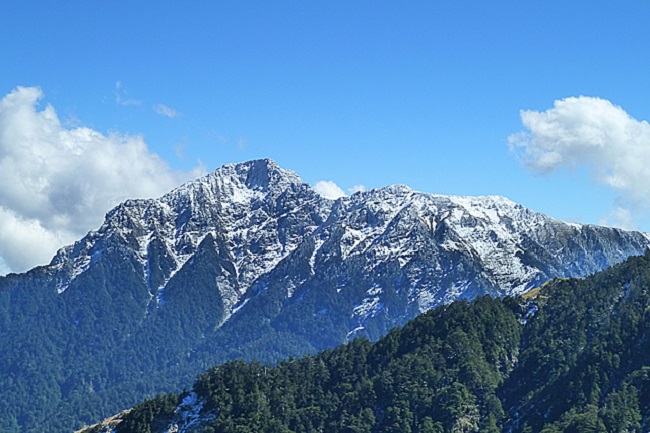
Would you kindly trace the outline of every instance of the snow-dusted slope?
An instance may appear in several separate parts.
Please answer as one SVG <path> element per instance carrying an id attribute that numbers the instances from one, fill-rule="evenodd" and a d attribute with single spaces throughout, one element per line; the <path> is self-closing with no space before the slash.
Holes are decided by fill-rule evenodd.
<path id="1" fill-rule="evenodd" d="M 407 310 L 391 312 L 391 316 L 409 318 L 438 304 L 485 294 L 500 295 L 515 294 L 553 277 L 584 276 L 643 251 L 650 243 L 647 235 L 608 228 L 565 223 L 532 211 L 499 196 L 477 197 L 457 197 L 421 193 L 401 185 L 366 191 L 334 201 L 321 197 L 294 173 L 280 168 L 270 159 L 223 166 L 208 176 L 189 183 L 156 200 L 129 200 L 110 212 L 103 226 L 74 245 L 61 250 L 50 265 L 56 274 L 58 292 L 63 292 L 97 260 L 109 246 L 122 248 L 137 264 L 154 307 L 165 301 L 165 288 L 180 269 L 191 261 L 202 241 L 210 234 L 220 246 L 219 256 L 230 263 L 229 274 L 213 283 L 224 300 L 224 319 L 239 311 L 261 285 L 277 284 L 278 274 L 272 271 L 293 253 L 310 249 L 309 272 L 283 267 L 286 298 L 308 286 L 335 284 L 338 294 L 354 280 L 356 297 L 350 307 L 356 323 L 349 331 L 362 330 L 363 322 L 384 310 L 387 290 L 400 295 Z M 245 295 L 256 283 L 258 288 Z"/>
<path id="2" fill-rule="evenodd" d="M 207 176 L 186 184 L 158 199 L 144 200 L 130 200 L 120 205 L 107 214 L 105 222 L 99 230 L 92 232 L 72 246 L 61 249 L 50 265 L 58 272 L 57 291 L 62 292 L 94 262 L 100 259 L 107 245 L 116 243 L 127 250 L 140 266 L 142 276 L 149 288 L 151 299 L 158 303 L 164 299 L 164 289 L 172 277 L 193 257 L 202 241 L 209 235 L 223 240 L 228 260 L 232 262 L 236 284 L 232 286 L 223 281 L 217 287 L 225 297 L 227 309 L 232 308 L 251 282 L 271 269 L 319 226 L 332 204 L 321 197 L 300 180 L 295 173 L 279 168 L 273 161 L 260 160 L 238 165 L 227 165 Z M 166 257 L 165 266 L 160 266 L 160 256 Z"/>

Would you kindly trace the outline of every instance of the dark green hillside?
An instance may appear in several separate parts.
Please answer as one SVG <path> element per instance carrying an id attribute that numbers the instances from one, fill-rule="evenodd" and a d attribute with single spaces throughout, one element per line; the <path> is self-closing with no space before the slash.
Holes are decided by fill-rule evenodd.
<path id="1" fill-rule="evenodd" d="M 424 314 L 372 344 L 363 338 L 314 356 L 283 362 L 274 367 L 236 361 L 212 368 L 197 379 L 193 390 L 202 404 L 199 431 L 210 432 L 515 432 L 646 432 L 650 424 L 650 253 L 585 279 L 556 280 L 521 298 L 498 300 L 483 297 L 471 302 L 459 301 Z M 182 399 L 172 395 L 138 405 L 117 428 L 116 433 L 163 432 L 171 422 L 183 426 L 174 405 Z"/>
<path id="2" fill-rule="evenodd" d="M 649 379 L 650 365 L 650 256 L 632 258 L 622 264 L 583 280 L 561 280 L 547 285 L 536 298 L 540 309 L 524 329 L 519 363 L 500 392 L 511 414 L 519 414 L 519 420 L 514 417 L 507 423 L 515 431 L 590 431 L 639 431 L 642 424 L 646 430 L 650 409 Z M 582 426 L 594 425 L 594 430 L 585 430 Z"/>
<path id="3" fill-rule="evenodd" d="M 483 296 L 471 303 L 463 301 L 421 316 L 402 328 L 394 330 L 374 345 L 363 339 L 357 339 L 346 345 L 298 360 L 285 361 L 274 367 L 235 361 L 211 369 L 197 380 L 193 390 L 205 401 L 204 412 L 218 414 L 204 426 L 206 432 L 291 432 L 368 432 L 377 430 L 390 432 L 447 431 L 468 427 L 485 431 L 497 431 L 497 424 L 504 414 L 496 393 L 499 386 L 510 371 L 517 351 L 521 331 L 514 313 L 503 303 Z M 149 423 L 171 418 L 170 397 L 144 403 L 131 412 L 117 429 L 117 433 L 150 432 Z"/>

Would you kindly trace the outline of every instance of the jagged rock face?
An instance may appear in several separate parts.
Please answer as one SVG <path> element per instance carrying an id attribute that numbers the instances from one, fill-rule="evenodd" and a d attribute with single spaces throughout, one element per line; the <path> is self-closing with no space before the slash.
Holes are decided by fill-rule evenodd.
<path id="1" fill-rule="evenodd" d="M 642 254 L 650 243 L 647 234 L 560 222 L 499 197 L 455 197 L 426 194 L 399 185 L 362 192 L 334 201 L 323 198 L 297 176 L 267 159 L 225 166 L 207 176 L 186 184 L 156 200 L 129 200 L 108 213 L 103 225 L 76 243 L 59 251 L 49 266 L 0 279 L 0 330 L 6 337 L 33 327 L 47 330 L 50 353 L 62 366 L 61 383 L 51 384 L 53 393 L 73 411 L 84 401 L 91 376 L 103 382 L 103 389 L 93 389 L 93 398 L 114 401 L 116 388 L 137 385 L 139 394 L 131 394 L 115 404 L 136 402 L 140 396 L 190 383 L 194 374 L 217 362 L 236 357 L 270 360 L 334 346 L 355 336 L 377 337 L 424 311 L 459 298 L 471 298 L 484 294 L 499 296 L 518 293 L 554 277 L 585 276 L 633 255 Z M 139 381 L 146 373 L 156 378 L 156 386 Z M 0 354 L 0 362 L 12 362 L 11 353 Z M 18 365 L 13 375 L 31 374 Z M 107 406 L 107 416 L 120 407 Z M 95 351 L 91 362 L 87 350 Z"/>
<path id="2" fill-rule="evenodd" d="M 182 268 L 198 268 L 193 261 L 210 248 L 213 257 L 200 260 L 201 268 L 214 268 L 210 290 L 216 290 L 222 299 L 224 321 L 235 311 L 244 312 L 247 301 L 269 285 L 281 285 L 290 304 L 295 294 L 313 289 L 356 293 L 342 296 L 358 323 L 348 331 L 359 330 L 365 320 L 383 313 L 402 323 L 418 313 L 458 298 L 471 298 L 483 294 L 498 296 L 518 293 L 553 277 L 584 276 L 643 252 L 649 243 L 648 235 L 608 228 L 564 223 L 534 212 L 501 197 L 455 197 L 424 194 L 399 185 L 362 192 L 333 202 L 320 196 L 292 172 L 282 169 L 268 159 L 223 167 L 208 176 L 185 185 L 156 200 L 129 200 L 108 213 L 104 225 L 71 247 L 63 248 L 51 263 L 59 293 L 67 290 L 73 281 L 99 261 L 108 250 L 119 251 L 125 260 L 130 260 L 149 292 L 148 310 L 159 308 Z M 386 312 L 386 298 L 399 299 L 400 309 Z"/>

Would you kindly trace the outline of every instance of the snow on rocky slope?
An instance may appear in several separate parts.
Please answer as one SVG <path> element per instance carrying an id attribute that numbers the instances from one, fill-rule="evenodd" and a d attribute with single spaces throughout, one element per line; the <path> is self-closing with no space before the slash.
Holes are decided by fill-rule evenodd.
<path id="1" fill-rule="evenodd" d="M 384 295 L 389 291 L 402 294 L 411 310 L 421 312 L 458 298 L 469 298 L 483 294 L 502 295 L 519 293 L 552 277 L 585 276 L 645 250 L 650 242 L 647 234 L 602 227 L 565 223 L 532 211 L 499 196 L 475 197 L 444 196 L 419 192 L 400 185 L 360 192 L 334 201 L 323 198 L 293 172 L 281 168 L 272 160 L 257 160 L 239 164 L 226 165 L 202 178 L 186 184 L 158 199 L 127 201 L 109 212 L 103 225 L 75 244 L 60 250 L 50 265 L 56 276 L 58 292 L 62 292 L 110 247 L 124 249 L 135 261 L 148 288 L 152 306 L 165 301 L 165 287 L 179 270 L 192 261 L 199 245 L 209 235 L 216 239 L 221 257 L 229 264 L 230 275 L 214 282 L 224 301 L 226 318 L 243 307 L 251 287 L 270 277 L 278 264 L 310 245 L 309 274 L 286 285 L 287 298 L 316 280 L 322 285 L 328 276 L 337 275 L 338 293 L 352 280 L 363 285 L 364 295 L 355 299 L 352 313 L 361 322 L 385 309 Z M 381 278 L 382 273 L 391 275 L 392 281 Z"/>

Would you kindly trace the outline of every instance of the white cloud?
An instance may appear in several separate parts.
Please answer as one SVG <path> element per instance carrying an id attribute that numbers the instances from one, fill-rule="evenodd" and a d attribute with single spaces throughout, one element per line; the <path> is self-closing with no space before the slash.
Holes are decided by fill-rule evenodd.
<path id="1" fill-rule="evenodd" d="M 107 136 L 86 127 L 65 127 L 60 121 L 53 107 L 49 105 L 39 112 L 35 106 L 43 96 L 40 89 L 32 87 L 19 87 L 0 100 L 0 264 L 15 272 L 24 271 L 36 265 L 47 263 L 59 247 L 74 241 L 100 225 L 106 212 L 123 200 L 129 198 L 158 196 L 183 182 L 204 172 L 200 167 L 190 173 L 172 172 L 165 161 L 149 150 L 142 137 L 113 134 Z"/>
<path id="2" fill-rule="evenodd" d="M 357 192 L 361 192 L 367 189 L 363 184 L 355 185 L 347 189 L 348 194 L 346 194 L 343 189 L 338 186 L 335 182 L 331 181 L 319 181 L 313 186 L 314 190 L 324 197 L 333 200 L 353 194 Z"/>
<path id="3" fill-rule="evenodd" d="M 179 115 L 178 111 L 164 104 L 156 104 L 154 107 L 154 111 L 158 114 L 171 119 L 176 117 Z"/>
<path id="4" fill-rule="evenodd" d="M 561 168 L 571 169 L 581 167 L 587 168 L 595 182 L 608 186 L 619 193 L 618 202 L 624 204 L 627 210 L 619 206 L 612 214 L 617 221 L 627 220 L 626 225 L 631 225 L 634 214 L 650 205 L 650 171 L 648 167 L 650 160 L 650 126 L 647 122 L 634 119 L 620 107 L 604 99 L 580 96 L 555 101 L 554 107 L 544 112 L 523 109 L 520 113 L 525 130 L 509 137 L 510 149 L 518 154 L 523 164 L 536 173 L 550 173 Z M 624 215 L 630 208 L 634 210 L 632 214 Z"/>
<path id="5" fill-rule="evenodd" d="M 315 191 L 325 198 L 334 200 L 346 196 L 345 192 L 333 181 L 318 181 L 313 187 Z"/>

